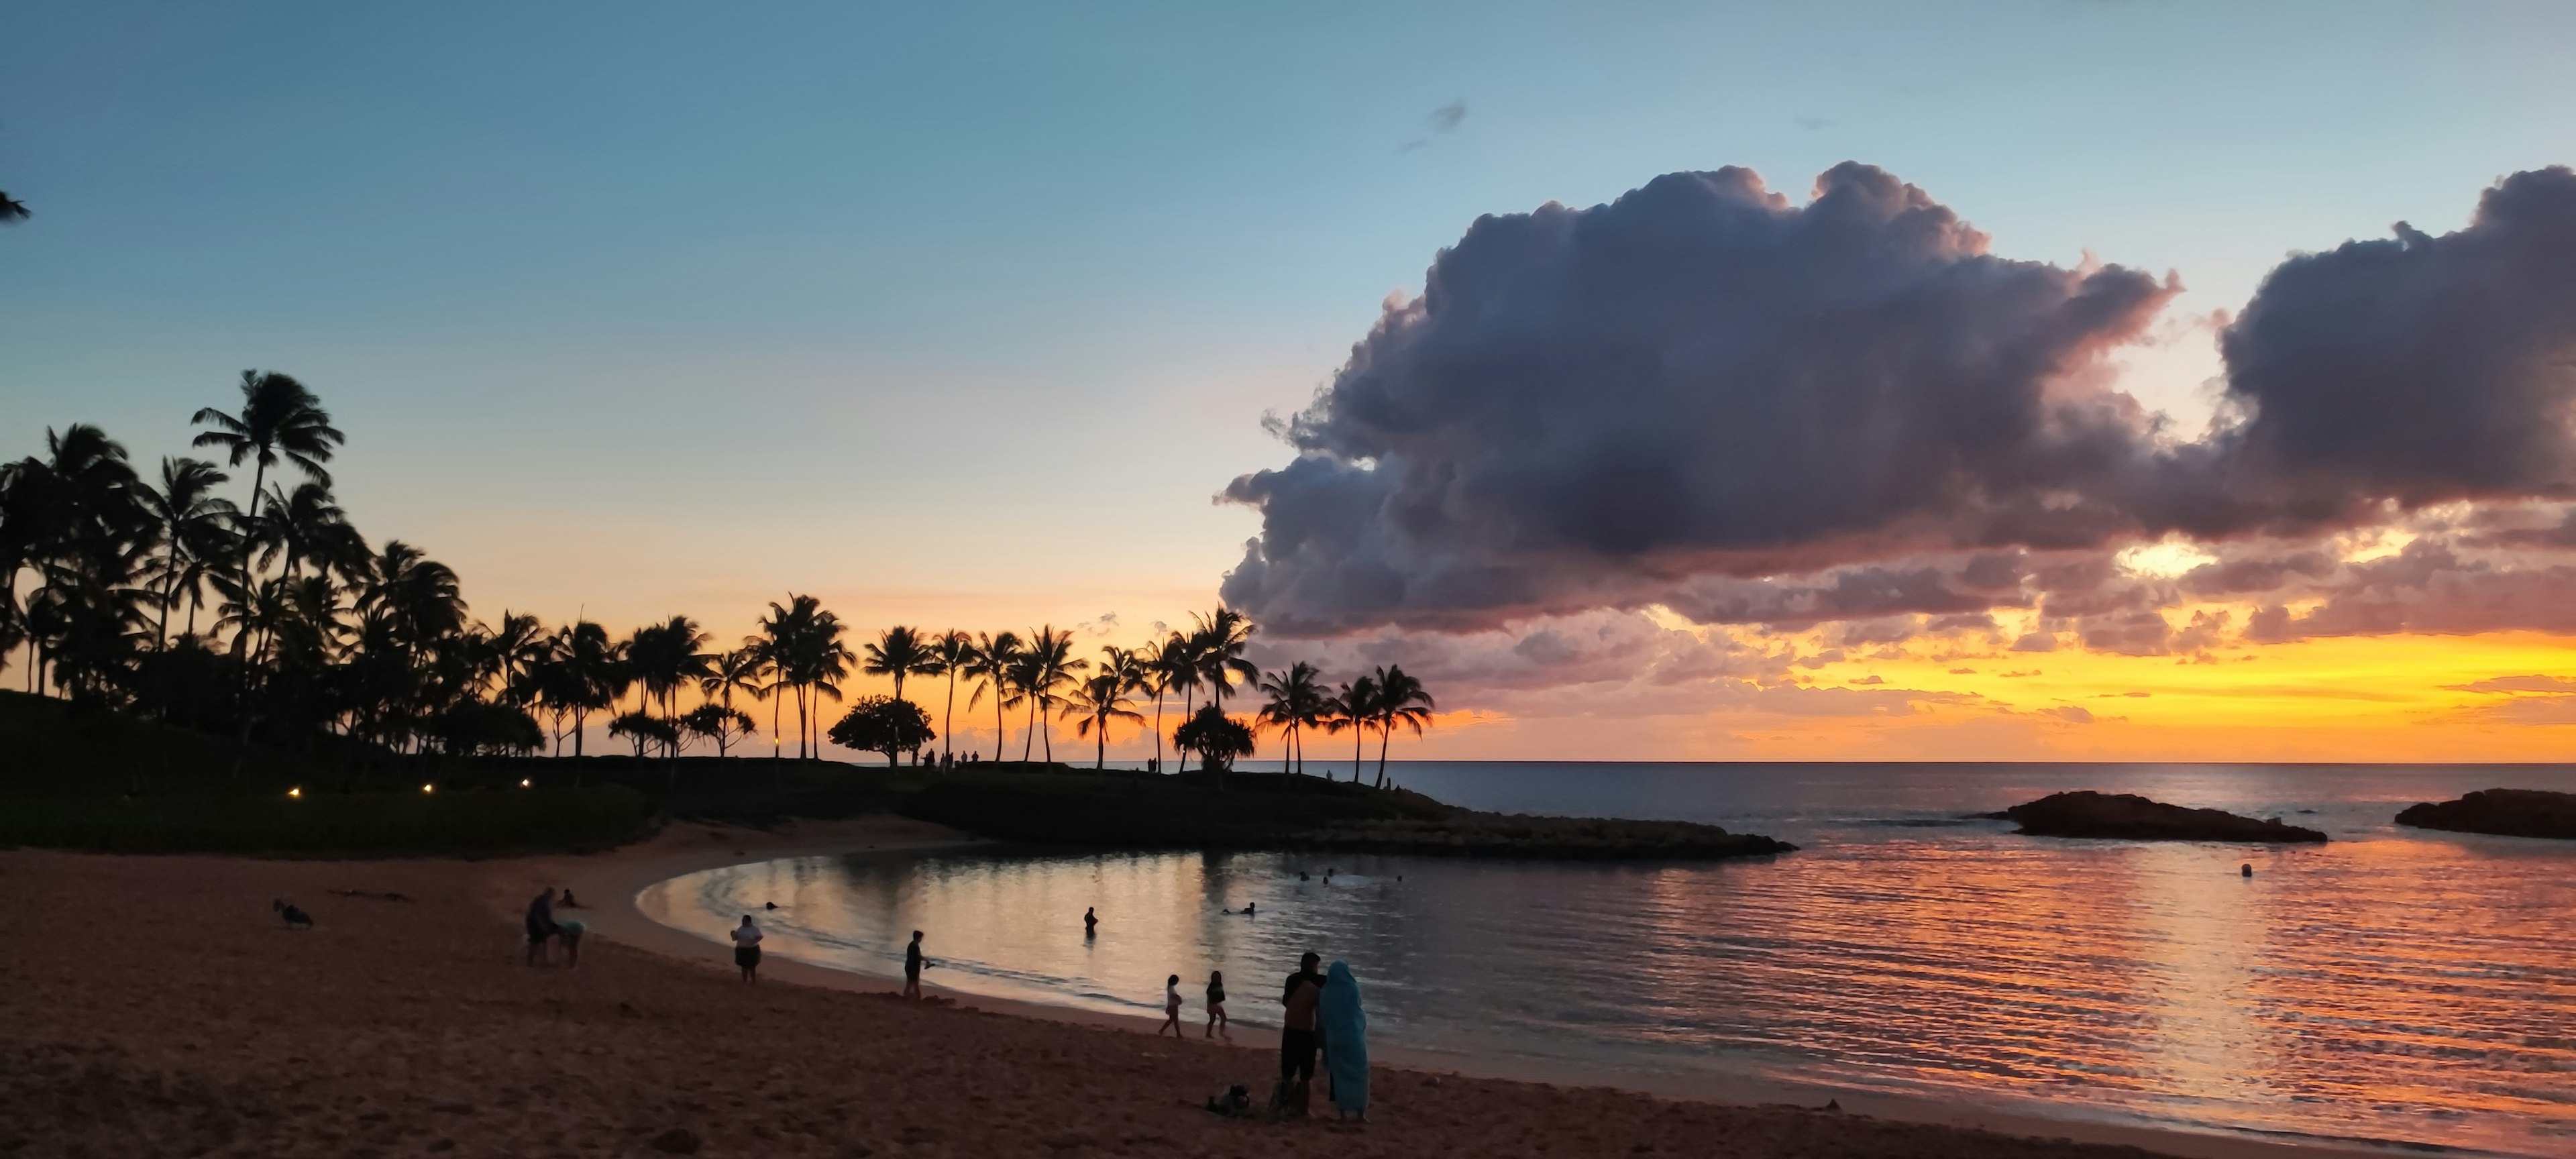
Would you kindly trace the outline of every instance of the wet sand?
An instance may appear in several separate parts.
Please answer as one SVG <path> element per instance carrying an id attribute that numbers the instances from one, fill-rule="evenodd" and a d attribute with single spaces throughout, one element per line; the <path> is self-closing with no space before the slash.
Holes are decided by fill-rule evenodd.
<path id="1" fill-rule="evenodd" d="M 869 822 L 778 836 L 677 827 L 653 843 L 599 858 L 506 862 L 304 862 L 0 852 L 0 904 L 12 934 L 0 948 L 0 1156 L 646 1155 L 853 1156 L 1638 1155 L 1855 1157 L 2143 1155 L 2131 1147 L 1993 1133 L 1959 1126 L 1385 1068 L 1375 1075 L 1370 1124 L 1229 1122 L 1198 1107 L 1230 1081 L 1265 1094 L 1276 1064 L 1270 1036 L 1248 1031 L 1239 1047 L 1151 1038 L 1149 1022 L 965 998 L 957 1005 L 900 1002 L 887 981 L 772 959 L 756 987 L 737 982 L 723 947 L 648 922 L 629 906 L 635 885 L 695 867 L 809 849 L 947 844 L 955 835 L 910 823 Z M 525 968 L 515 912 L 541 884 L 571 882 L 591 928 L 579 967 Z M 2323 1155 L 2326 1149 L 1985 1117 L 1994 1126 L 2155 1144 L 2155 1152 L 2206 1156 Z M 312 912 L 318 928 L 290 933 L 269 910 L 279 896 Z"/>

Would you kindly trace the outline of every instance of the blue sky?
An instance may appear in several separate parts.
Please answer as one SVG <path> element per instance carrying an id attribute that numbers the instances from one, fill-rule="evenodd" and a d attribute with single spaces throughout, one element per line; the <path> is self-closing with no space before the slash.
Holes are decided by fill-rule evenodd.
<path id="1" fill-rule="evenodd" d="M 338 474 L 365 531 L 417 541 L 461 569 L 476 607 L 636 620 L 678 609 L 733 629 L 783 589 L 821 591 L 860 623 L 1169 618 L 1208 601 L 1256 519 L 1208 500 L 1231 476 L 1284 459 L 1257 419 L 1302 403 L 1397 291 L 1478 214 L 1603 201 L 1666 171 L 1748 164 L 1794 197 L 1839 160 L 1880 164 L 1964 213 L 2007 255 L 2073 264 L 2086 253 L 2184 278 L 2177 314 L 2237 307 L 2282 254 L 2413 224 L 2454 229 L 2502 173 L 2576 159 L 2575 7 L 2507 4 L 1205 5 L 62 6 L 17 14 L 0 49 L 0 184 L 37 216 L 0 234 L 0 451 L 27 454 L 49 424 L 101 422 L 145 459 L 181 449 L 191 409 L 227 400 L 242 367 L 288 370 L 315 386 L 352 436 Z M 2191 335 L 2132 357 L 2139 394 L 2187 415 L 2215 356 Z M 1434 111 L 1462 101 L 1467 115 L 1443 133 Z"/>

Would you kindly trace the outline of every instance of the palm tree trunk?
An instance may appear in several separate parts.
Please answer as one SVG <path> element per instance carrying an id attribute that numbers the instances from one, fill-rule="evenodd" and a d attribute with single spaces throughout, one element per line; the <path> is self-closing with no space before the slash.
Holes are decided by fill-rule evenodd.
<path id="1" fill-rule="evenodd" d="M 1029 723 L 1024 732 L 1024 745 L 1023 764 L 1029 763 L 1034 751 L 1037 710 L 1037 697 L 1031 693 L 1030 700 L 1031 705 Z"/>
<path id="2" fill-rule="evenodd" d="M 1096 742 L 1096 751 L 1095 772 L 1105 770 L 1105 742 L 1107 727 L 1107 723 L 1105 719 L 1098 722 L 1098 728 Z"/>
<path id="3" fill-rule="evenodd" d="M 773 760 L 783 759 L 783 741 L 780 721 L 784 698 L 780 689 L 774 687 L 769 691 L 773 704 Z"/>
<path id="4" fill-rule="evenodd" d="M 1354 723 L 1355 736 L 1353 785 L 1358 783 L 1362 762 L 1362 744 L 1364 743 L 1365 723 Z"/>
<path id="5" fill-rule="evenodd" d="M 1007 732 L 1002 701 L 1002 692 L 997 679 L 992 682 L 996 707 L 996 747 L 995 764 L 1002 761 L 1007 738 Z"/>
<path id="6" fill-rule="evenodd" d="M 1391 721 L 1380 723 L 1381 737 L 1381 754 L 1378 767 L 1375 787 L 1383 789 L 1385 785 L 1387 748 L 1391 735 Z"/>
<path id="7" fill-rule="evenodd" d="M 953 754 L 953 723 L 954 695 L 956 680 L 953 665 L 949 673 L 949 684 L 946 707 L 943 717 L 943 759 Z M 943 763 L 954 764 L 944 760 Z"/>
<path id="8" fill-rule="evenodd" d="M 1161 731 L 1161 724 L 1163 717 L 1163 704 L 1166 689 L 1158 685 L 1155 691 L 1155 754 L 1154 767 L 1157 772 L 1161 772 L 1163 735 Z"/>

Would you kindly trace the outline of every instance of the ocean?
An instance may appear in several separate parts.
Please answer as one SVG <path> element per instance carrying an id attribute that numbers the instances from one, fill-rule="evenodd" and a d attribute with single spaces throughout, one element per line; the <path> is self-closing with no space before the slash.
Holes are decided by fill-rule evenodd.
<path id="1" fill-rule="evenodd" d="M 1263 853 L 864 855 L 801 858 L 704 871 L 652 887 L 639 901 L 656 919 L 719 939 L 742 912 L 758 913 L 776 953 L 875 974 L 895 970 L 910 929 L 925 929 L 936 982 L 961 992 L 1155 1015 L 1166 975 L 1180 973 L 1193 1035 L 1209 971 L 1224 971 L 1236 1020 L 1266 1043 L 1278 984 L 1306 949 L 1349 962 L 1367 995 L 1373 1043 L 1444 1056 L 1517 1059 L 1596 1076 L 1775 1080 L 2201 1131 L 2449 1146 L 2536 1156 L 2576 1152 L 2576 844 L 2399 829 L 2390 820 L 2405 805 L 2495 786 L 2576 790 L 2576 766 L 1510 763 L 1393 762 L 1403 786 L 1483 810 L 1706 821 L 1799 843 L 1796 854 L 1715 864 L 1612 865 Z M 1967 815 L 2078 787 L 2283 819 L 2330 833 L 2331 844 L 2281 848 L 2036 839 Z M 1086 906 L 1102 917 L 1097 938 L 1082 936 Z"/>

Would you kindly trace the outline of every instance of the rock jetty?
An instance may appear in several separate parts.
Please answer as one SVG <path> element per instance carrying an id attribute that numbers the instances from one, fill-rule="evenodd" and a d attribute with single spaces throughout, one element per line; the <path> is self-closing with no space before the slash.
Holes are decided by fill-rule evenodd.
<path id="1" fill-rule="evenodd" d="M 2400 825 L 2445 831 L 2576 840 L 2576 793 L 2498 788 L 2470 793 L 2460 799 L 2439 803 L 2419 803 L 2401 811 L 2394 820 Z"/>
<path id="2" fill-rule="evenodd" d="M 2287 825 L 2276 819 L 2250 818 L 2213 809 L 2196 809 L 2162 803 L 2137 795 L 2078 791 L 2057 793 L 1984 817 L 2016 821 L 2024 835 L 2072 838 L 2278 843 L 2323 843 L 2329 839 L 2322 831 Z"/>

